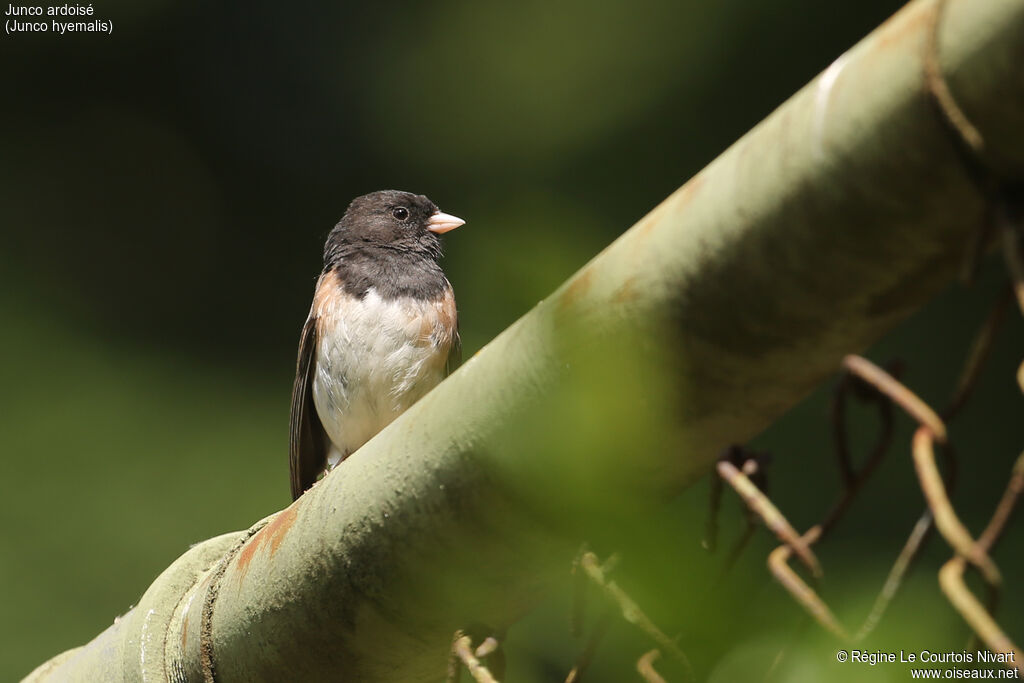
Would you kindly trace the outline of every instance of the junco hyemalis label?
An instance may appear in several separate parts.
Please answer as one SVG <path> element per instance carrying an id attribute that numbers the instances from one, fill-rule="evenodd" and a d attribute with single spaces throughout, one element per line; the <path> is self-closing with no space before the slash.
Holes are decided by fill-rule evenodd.
<path id="1" fill-rule="evenodd" d="M 389 189 L 355 198 L 326 240 L 323 265 L 308 318 L 302 330 L 291 408 L 289 443 L 292 499 L 311 487 L 321 473 L 342 461 L 438 384 L 457 364 L 461 353 L 454 293 L 438 262 L 442 252 L 439 236 L 463 224 L 463 220 L 441 212 L 427 197 Z"/>

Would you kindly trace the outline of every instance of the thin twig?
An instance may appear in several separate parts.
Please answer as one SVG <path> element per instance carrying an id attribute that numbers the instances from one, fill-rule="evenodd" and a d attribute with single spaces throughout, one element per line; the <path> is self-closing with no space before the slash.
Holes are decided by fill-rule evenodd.
<path id="1" fill-rule="evenodd" d="M 880 621 L 901 585 L 903 579 L 932 527 L 933 518 L 930 509 L 926 509 L 913 528 L 904 546 L 892 567 L 882 588 L 874 603 L 871 611 L 854 638 L 855 642 L 862 640 L 871 633 Z"/>
<path id="2" fill-rule="evenodd" d="M 773 680 L 774 673 L 778 670 L 785 658 L 789 645 L 788 645 L 781 648 L 776 654 L 771 663 L 765 672 L 762 681 L 766 683 L 768 681 Z"/>
<path id="3" fill-rule="evenodd" d="M 718 463 L 717 467 L 720 476 L 735 489 L 748 506 L 760 516 L 768 528 L 785 544 L 790 546 L 815 577 L 820 577 L 822 573 L 820 564 L 808 546 L 780 511 L 751 480 L 731 463 L 723 460 Z"/>
<path id="4" fill-rule="evenodd" d="M 620 609 L 626 621 L 637 626 L 655 641 L 661 649 L 665 650 L 682 664 L 688 681 L 694 680 L 693 670 L 689 660 L 673 639 L 668 638 L 650 619 L 630 596 L 613 581 L 607 580 L 596 556 L 591 551 L 584 554 L 581 560 L 581 565 L 588 575 Z"/>

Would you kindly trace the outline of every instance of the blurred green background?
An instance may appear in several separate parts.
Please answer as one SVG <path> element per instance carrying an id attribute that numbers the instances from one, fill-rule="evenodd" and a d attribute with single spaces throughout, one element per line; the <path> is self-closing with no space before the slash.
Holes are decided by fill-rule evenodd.
<path id="1" fill-rule="evenodd" d="M 107 2 L 95 4 L 97 17 L 114 21 L 113 36 L 0 35 L 4 104 L 0 111 L 1 321 L 0 510 L 7 528 L 0 564 L 0 680 L 16 679 L 59 651 L 84 643 L 131 606 L 156 575 L 195 541 L 247 525 L 288 503 L 286 430 L 296 344 L 318 270 L 323 238 L 353 196 L 385 186 L 422 192 L 469 223 L 447 239 L 446 270 L 456 289 L 467 356 L 487 342 L 902 4 L 893 0 L 852 3 L 805 0 L 459 3 Z M 726 582 L 709 591 L 723 560 L 699 549 L 707 496 L 706 482 L 681 495 L 662 521 L 676 541 L 629 551 L 617 577 L 639 595 L 694 659 L 701 680 L 759 680 L 782 646 L 789 647 L 778 680 L 907 680 L 905 667 L 835 667 L 835 643 L 808 624 L 763 568 L 771 542 L 763 531 Z M 850 626 L 860 621 L 922 505 L 905 448 L 910 432 L 904 420 L 893 454 L 823 550 L 827 597 Z M 1024 348 L 1024 325 L 1012 314 L 976 397 L 952 432 L 962 445 L 956 502 L 970 528 L 981 530 L 1024 439 L 1022 403 L 1011 377 Z M 872 352 L 877 360 L 899 355 L 909 362 L 908 382 L 938 404 L 949 391 L 961 354 L 1003 275 L 993 260 L 973 290 L 953 289 Z M 819 519 L 836 493 L 824 389 L 757 441 L 773 452 L 772 493 L 800 529 Z M 939 593 L 934 573 L 949 552 L 934 540 L 887 620 L 865 648 L 961 649 L 967 630 Z M 563 680 L 581 644 L 567 638 L 568 598 L 547 605 L 510 636 L 510 680 Z M 1024 529 L 1017 523 L 996 555 L 1010 584 L 1001 614 L 1010 633 L 1024 640 Z M 647 643 L 619 622 L 595 662 L 592 681 L 627 680 Z M 726 494 L 722 549 L 743 527 L 734 499 Z"/>

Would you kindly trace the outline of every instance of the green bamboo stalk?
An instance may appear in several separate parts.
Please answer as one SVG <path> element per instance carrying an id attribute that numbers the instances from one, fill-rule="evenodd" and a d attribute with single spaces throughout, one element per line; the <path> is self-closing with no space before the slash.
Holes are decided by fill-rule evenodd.
<path id="1" fill-rule="evenodd" d="M 986 210 L 925 90 L 923 59 L 937 2 L 915 0 L 816 78 L 312 490 L 252 534 L 223 535 L 191 550 L 160 576 L 133 610 L 84 647 L 64 653 L 32 672 L 29 681 L 200 681 L 210 674 L 200 662 L 204 641 L 217 681 L 315 680 L 432 681 L 443 678 L 452 632 L 477 620 L 500 626 L 528 609 L 552 582 L 567 572 L 579 537 L 613 525 L 621 515 L 651 520 L 653 502 L 708 472 L 720 447 L 755 436 L 837 368 L 843 355 L 863 349 L 950 283 Z M 981 132 L 1000 169 L 1024 165 L 1024 0 L 950 0 L 941 29 L 940 60 L 952 93 Z M 629 401 L 604 400 L 617 392 Z"/>

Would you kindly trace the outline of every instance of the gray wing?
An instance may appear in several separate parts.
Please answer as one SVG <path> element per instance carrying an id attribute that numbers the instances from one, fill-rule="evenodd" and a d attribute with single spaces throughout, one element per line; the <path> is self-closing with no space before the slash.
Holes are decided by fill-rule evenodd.
<path id="1" fill-rule="evenodd" d="M 317 318 L 311 314 L 303 328 L 300 341 L 290 414 L 289 445 L 291 491 L 294 501 L 306 490 L 312 486 L 320 472 L 325 468 L 329 445 L 329 441 L 317 413 L 313 398 L 313 379 L 316 372 Z"/>

